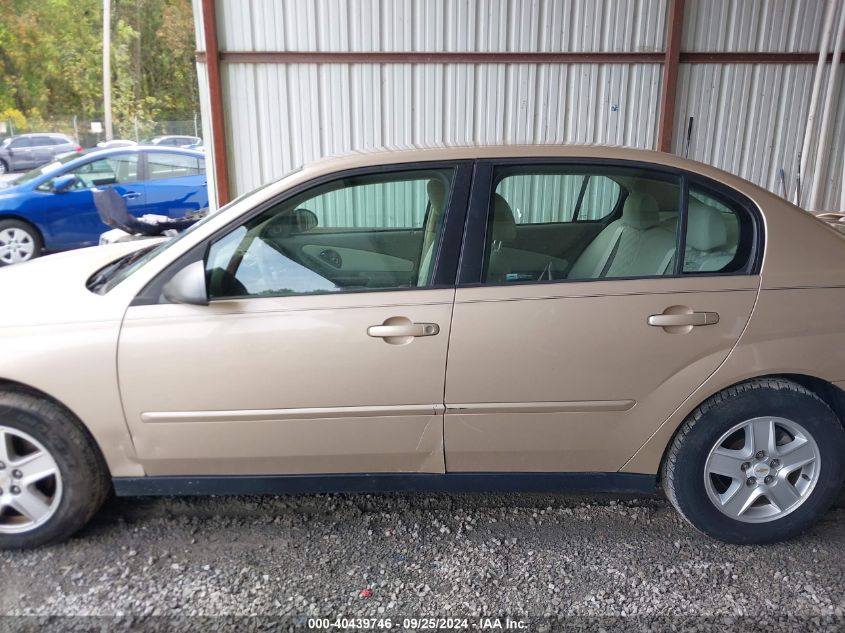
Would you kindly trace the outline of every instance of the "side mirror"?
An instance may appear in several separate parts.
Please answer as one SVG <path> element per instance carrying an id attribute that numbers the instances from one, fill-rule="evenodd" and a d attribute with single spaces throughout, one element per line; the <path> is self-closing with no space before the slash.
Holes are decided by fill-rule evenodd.
<path id="1" fill-rule="evenodd" d="M 64 193 L 77 182 L 77 177 L 71 174 L 65 174 L 54 179 L 52 189 L 53 193 Z"/>
<path id="2" fill-rule="evenodd" d="M 188 265 L 173 276 L 164 286 L 162 290 L 164 297 L 170 302 L 194 305 L 208 305 L 208 296 L 206 284 L 205 263 L 201 260 Z"/>

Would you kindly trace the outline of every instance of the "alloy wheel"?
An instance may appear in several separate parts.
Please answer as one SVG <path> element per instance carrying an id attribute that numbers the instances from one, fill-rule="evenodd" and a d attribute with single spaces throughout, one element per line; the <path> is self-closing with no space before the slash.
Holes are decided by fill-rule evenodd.
<path id="1" fill-rule="evenodd" d="M 0 231 L 0 262 L 7 264 L 21 263 L 32 258 L 36 249 L 36 243 L 34 237 L 24 229 L 15 227 L 11 227 Z"/>
<path id="2" fill-rule="evenodd" d="M 719 511 L 735 520 L 750 523 L 762 523 L 777 520 L 794 511 L 809 498 L 820 476 L 820 454 L 815 440 L 805 428 L 792 420 L 776 417 L 759 417 L 741 422 L 722 435 L 711 450 L 705 463 L 704 476 L 706 490 L 711 501 Z"/>
<path id="3" fill-rule="evenodd" d="M 56 461 L 43 445 L 29 435 L 17 429 L 0 425 L 0 533 L 10 534 L 30 531 L 47 522 L 57 510 L 62 496 L 62 484 L 61 475 Z"/>

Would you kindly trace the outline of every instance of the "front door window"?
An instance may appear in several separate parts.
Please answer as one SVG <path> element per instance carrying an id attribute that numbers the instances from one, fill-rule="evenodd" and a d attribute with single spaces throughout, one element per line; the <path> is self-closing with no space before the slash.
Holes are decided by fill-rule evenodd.
<path id="1" fill-rule="evenodd" d="M 245 223 L 211 245 L 207 259 L 207 276 L 210 298 L 290 295 L 429 287 L 453 175 L 453 169 L 438 169 L 353 177 L 324 184 L 277 205 Z"/>

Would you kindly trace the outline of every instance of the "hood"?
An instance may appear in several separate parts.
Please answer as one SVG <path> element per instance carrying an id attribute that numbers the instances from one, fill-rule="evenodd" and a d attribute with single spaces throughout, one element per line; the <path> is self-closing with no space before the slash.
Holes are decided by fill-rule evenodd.
<path id="1" fill-rule="evenodd" d="M 96 271 L 122 256 L 150 245 L 151 240 L 140 240 L 109 245 L 94 247 L 45 256 L 25 263 L 0 268 L 0 291 L 7 299 L 0 304 L 0 328 L 19 327 L 116 320 L 121 319 L 126 306 L 107 300 L 107 296 L 91 293 L 86 286 L 86 282 Z"/>
<path id="2" fill-rule="evenodd" d="M 16 185 L 12 186 L 11 183 L 0 183 L 0 210 L 2 210 L 4 205 L 8 202 L 14 200 L 27 190 L 24 185 Z"/>
<path id="3" fill-rule="evenodd" d="M 15 178 L 7 179 L 0 182 L 0 198 L 12 194 L 16 194 L 24 192 L 30 192 L 37 183 L 37 179 L 32 179 L 25 183 L 17 184 L 15 183 L 15 179 L 19 178 L 22 174 L 15 174 Z"/>

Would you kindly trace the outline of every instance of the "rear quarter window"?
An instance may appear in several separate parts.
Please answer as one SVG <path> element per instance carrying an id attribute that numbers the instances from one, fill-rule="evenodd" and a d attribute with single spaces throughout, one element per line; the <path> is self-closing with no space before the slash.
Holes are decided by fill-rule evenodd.
<path id="1" fill-rule="evenodd" d="M 684 274 L 711 274 L 751 272 L 754 267 L 758 246 L 758 230 L 754 216 L 749 207 L 729 192 L 692 181 L 689 186 L 683 268 Z"/>

